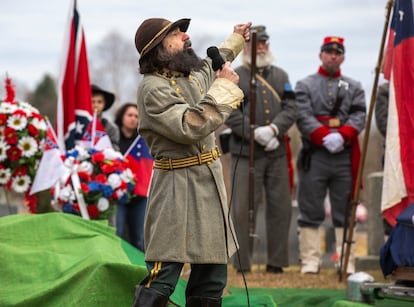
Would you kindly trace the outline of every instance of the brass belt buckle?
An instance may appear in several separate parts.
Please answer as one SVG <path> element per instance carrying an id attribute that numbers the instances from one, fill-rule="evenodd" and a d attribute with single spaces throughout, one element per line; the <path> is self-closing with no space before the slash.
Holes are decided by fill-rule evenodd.
<path id="1" fill-rule="evenodd" d="M 339 127 L 340 125 L 340 120 L 337 118 L 332 118 L 330 119 L 329 120 L 329 127 L 336 128 L 334 127 Z"/>

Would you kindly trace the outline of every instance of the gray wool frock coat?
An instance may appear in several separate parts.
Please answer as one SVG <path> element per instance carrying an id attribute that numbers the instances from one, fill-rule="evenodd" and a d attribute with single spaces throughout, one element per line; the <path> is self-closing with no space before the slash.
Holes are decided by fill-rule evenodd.
<path id="1" fill-rule="evenodd" d="M 147 207 L 145 222 L 145 260 L 167 262 L 225 264 L 237 248 L 237 240 L 228 213 L 228 207 L 221 162 L 217 159 L 208 164 L 197 165 L 173 170 L 154 169 Z M 155 159 L 169 158 L 174 159 L 190 157 L 210 151 L 216 146 L 214 131 L 223 124 L 233 110 L 243 100 L 243 94 L 239 87 L 228 80 L 221 78 L 216 79 L 210 59 L 206 57 L 202 71 L 193 72 L 187 77 L 179 73 L 165 70 L 161 72 L 144 75 L 138 90 L 138 105 L 140 117 L 139 133 L 145 138 Z M 244 47 L 244 37 L 234 32 L 219 48 L 221 54 L 226 61 L 233 61 Z"/>

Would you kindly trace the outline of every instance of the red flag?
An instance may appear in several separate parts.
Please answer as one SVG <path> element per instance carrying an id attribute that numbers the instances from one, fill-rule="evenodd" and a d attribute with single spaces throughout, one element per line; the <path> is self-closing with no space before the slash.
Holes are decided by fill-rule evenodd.
<path id="1" fill-rule="evenodd" d="M 390 82 L 389 104 L 384 167 L 384 177 L 382 197 L 382 212 L 385 219 L 392 225 L 396 224 L 395 218 L 410 204 L 414 201 L 414 157 L 413 153 L 414 149 L 414 60 L 414 27 L 413 0 L 395 0 L 389 33 L 389 38 L 384 69 L 384 75 Z"/>
<path id="2" fill-rule="evenodd" d="M 76 0 L 73 0 L 71 5 L 68 26 L 68 31 L 66 34 L 64 45 L 61 74 L 59 82 L 58 95 L 57 128 L 58 140 L 61 147 L 67 150 L 73 148 L 77 140 L 81 140 L 88 123 L 91 119 L 92 110 L 91 93 L 86 45 L 84 32 L 76 5 Z"/>
<path id="3" fill-rule="evenodd" d="M 135 179 L 136 183 L 135 187 L 134 194 L 143 196 L 147 197 L 148 195 L 153 172 L 153 168 L 154 160 L 150 153 L 148 146 L 143 138 L 139 135 L 125 154 L 128 161 L 129 167 L 134 174 Z"/>

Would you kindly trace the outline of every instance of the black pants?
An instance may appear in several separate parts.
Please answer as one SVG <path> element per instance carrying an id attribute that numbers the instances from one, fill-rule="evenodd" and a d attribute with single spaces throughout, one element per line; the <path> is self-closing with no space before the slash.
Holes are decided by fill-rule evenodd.
<path id="1" fill-rule="evenodd" d="M 227 264 L 191 264 L 191 271 L 186 290 L 186 297 L 195 296 L 217 298 L 221 297 L 227 282 Z M 149 274 L 141 281 L 140 285 L 152 288 L 168 296 L 170 296 L 174 291 L 182 270 L 184 263 L 168 262 L 146 262 Z"/>

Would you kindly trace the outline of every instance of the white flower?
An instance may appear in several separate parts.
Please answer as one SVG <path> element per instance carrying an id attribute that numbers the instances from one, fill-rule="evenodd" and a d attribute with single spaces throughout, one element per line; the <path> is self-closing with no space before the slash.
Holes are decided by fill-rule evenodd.
<path id="1" fill-rule="evenodd" d="M 78 169 L 79 172 L 85 172 L 89 175 L 92 175 L 93 173 L 93 164 L 87 161 L 82 161 L 79 166 Z"/>
<path id="2" fill-rule="evenodd" d="M 77 145 L 76 144 L 75 149 L 78 153 L 78 157 L 76 158 L 80 161 L 84 161 L 91 157 L 90 156 L 87 149 L 81 146 Z"/>
<path id="3" fill-rule="evenodd" d="M 6 184 L 9 180 L 11 176 L 11 172 L 9 168 L 5 168 L 7 169 L 0 169 L 0 184 Z"/>
<path id="4" fill-rule="evenodd" d="M 27 175 L 21 175 L 23 176 L 19 176 L 13 177 L 12 182 L 12 187 L 17 193 L 21 193 L 26 192 L 29 187 L 31 183 L 31 180 L 29 176 Z"/>
<path id="5" fill-rule="evenodd" d="M 25 157 L 30 157 L 34 155 L 37 151 L 38 150 L 38 146 L 36 140 L 33 138 L 29 136 L 27 136 L 21 138 L 18 143 L 18 148 L 22 151 L 22 155 Z"/>
<path id="6" fill-rule="evenodd" d="M 118 151 L 113 150 L 115 149 L 109 148 L 105 148 L 103 151 L 105 160 L 110 160 L 123 159 L 123 155 Z"/>
<path id="7" fill-rule="evenodd" d="M 0 113 L 3 114 L 8 114 L 12 113 L 18 109 L 18 107 L 17 105 L 2 101 L 2 103 L 0 105 Z"/>
<path id="8" fill-rule="evenodd" d="M 125 182 L 129 182 L 134 180 L 134 176 L 130 168 L 128 168 L 124 170 L 120 175 L 121 179 Z"/>
<path id="9" fill-rule="evenodd" d="M 7 150 L 8 150 L 10 146 L 6 143 L 4 142 L 4 138 L 0 138 L 0 162 L 5 161 L 3 160 L 7 159 Z"/>
<path id="10" fill-rule="evenodd" d="M 58 198 L 64 201 L 64 202 L 68 202 L 72 200 L 75 200 L 75 194 L 70 185 L 67 185 L 62 188 L 59 193 Z"/>
<path id="11" fill-rule="evenodd" d="M 37 118 L 32 118 L 32 119 L 30 123 L 39 130 L 45 131 L 47 130 L 47 126 L 45 121 L 44 120 L 40 120 Z"/>
<path id="12" fill-rule="evenodd" d="M 16 130 L 20 131 L 27 127 L 27 117 L 19 115 L 13 115 L 9 117 L 7 121 L 8 126 Z"/>
<path id="13" fill-rule="evenodd" d="M 19 105 L 26 111 L 30 112 L 30 113 L 34 112 L 35 113 L 40 113 L 39 110 L 29 103 L 24 101 L 19 101 Z M 29 117 L 29 114 L 28 115 Z"/>
<path id="14" fill-rule="evenodd" d="M 114 173 L 113 173 L 109 175 L 107 179 L 108 185 L 112 187 L 113 190 L 117 189 L 121 184 L 121 179 L 119 175 Z"/>
<path id="15" fill-rule="evenodd" d="M 100 197 L 102 198 L 99 198 L 97 205 L 99 211 L 104 211 L 108 210 L 109 206 L 110 205 L 108 200 L 106 198 Z"/>

